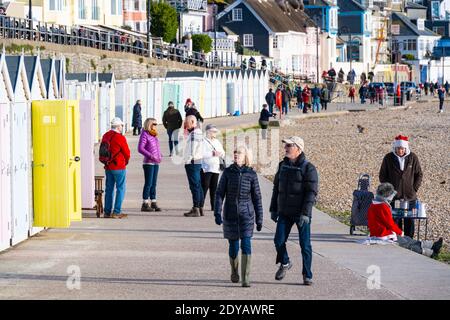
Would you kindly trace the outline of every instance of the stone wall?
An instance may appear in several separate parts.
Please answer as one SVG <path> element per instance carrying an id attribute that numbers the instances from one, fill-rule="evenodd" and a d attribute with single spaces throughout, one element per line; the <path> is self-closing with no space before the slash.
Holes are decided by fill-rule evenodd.
<path id="1" fill-rule="evenodd" d="M 78 46 L 59 45 L 51 43 L 12 39 L 2 39 L 0 44 L 4 44 L 7 50 L 7 54 L 20 54 L 24 50 L 25 54 L 35 54 L 39 51 L 42 59 L 53 55 L 57 56 L 62 55 L 66 58 L 67 72 L 73 73 L 98 72 L 114 72 L 116 79 L 160 77 L 164 77 L 168 71 L 201 71 L 205 69 L 203 68 L 171 61 L 148 58 L 128 53 L 107 51 Z"/>

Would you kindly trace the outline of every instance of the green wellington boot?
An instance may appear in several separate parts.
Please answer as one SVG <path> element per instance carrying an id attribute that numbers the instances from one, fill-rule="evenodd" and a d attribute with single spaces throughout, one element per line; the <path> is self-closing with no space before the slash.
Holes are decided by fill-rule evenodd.
<path id="1" fill-rule="evenodd" d="M 229 257 L 231 268 L 231 281 L 234 283 L 238 283 L 239 281 L 239 258 L 237 257 L 234 259 L 230 257 Z"/>
<path id="2" fill-rule="evenodd" d="M 251 263 L 251 255 L 247 255 L 243 254 L 241 256 L 241 269 L 242 283 L 242 287 L 250 287 L 250 278 L 249 278 Z"/>

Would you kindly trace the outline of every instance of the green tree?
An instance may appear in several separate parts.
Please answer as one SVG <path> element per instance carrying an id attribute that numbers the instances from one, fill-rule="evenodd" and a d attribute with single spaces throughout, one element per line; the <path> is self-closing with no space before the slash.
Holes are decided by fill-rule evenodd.
<path id="1" fill-rule="evenodd" d="M 212 41 L 212 40 L 208 35 L 204 34 L 195 34 L 193 35 L 192 36 L 193 46 L 193 50 L 199 52 L 203 50 L 205 54 L 211 51 Z"/>
<path id="2" fill-rule="evenodd" d="M 166 2 L 158 2 L 152 1 L 151 8 L 151 34 L 155 36 L 162 37 L 165 42 L 171 42 L 176 39 L 176 35 L 178 28 L 178 24 L 177 13 L 175 9 Z"/>

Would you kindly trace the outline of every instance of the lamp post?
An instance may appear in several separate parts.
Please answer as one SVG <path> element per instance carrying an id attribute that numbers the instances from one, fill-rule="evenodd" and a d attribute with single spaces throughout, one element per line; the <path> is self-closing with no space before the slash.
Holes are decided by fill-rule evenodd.
<path id="1" fill-rule="evenodd" d="M 445 53 L 444 49 L 445 49 L 443 45 L 442 46 L 442 83 L 440 84 L 444 85 L 445 81 L 445 65 L 444 67 L 445 63 L 445 57 L 444 53 Z"/>
<path id="2" fill-rule="evenodd" d="M 33 28 L 32 17 L 32 0 L 29 0 L 29 10 L 28 14 L 29 22 L 30 36 L 30 40 L 32 40 L 31 37 L 31 32 Z"/>
<path id="3" fill-rule="evenodd" d="M 216 4 L 213 5 L 214 23 L 214 68 L 217 68 L 217 30 L 217 17 L 218 5 Z"/>
<path id="4" fill-rule="evenodd" d="M 151 56 L 152 45 L 151 42 L 151 30 L 150 32 L 151 26 L 151 1 L 153 0 L 147 0 L 147 8 L 146 12 L 147 16 L 147 38 L 148 54 L 150 58 Z"/>

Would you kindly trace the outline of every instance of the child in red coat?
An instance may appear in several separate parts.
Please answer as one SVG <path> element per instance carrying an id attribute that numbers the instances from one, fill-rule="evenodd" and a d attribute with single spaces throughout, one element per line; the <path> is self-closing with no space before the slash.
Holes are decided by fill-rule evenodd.
<path id="1" fill-rule="evenodd" d="M 368 226 L 371 237 L 375 237 L 381 240 L 390 240 L 397 241 L 400 246 L 421 254 L 431 257 L 438 255 L 443 243 L 443 239 L 441 237 L 437 242 L 415 240 L 409 237 L 404 237 L 402 231 L 393 220 L 390 203 L 393 199 L 396 193 L 391 183 L 382 183 L 378 186 L 376 196 L 368 211 Z"/>

